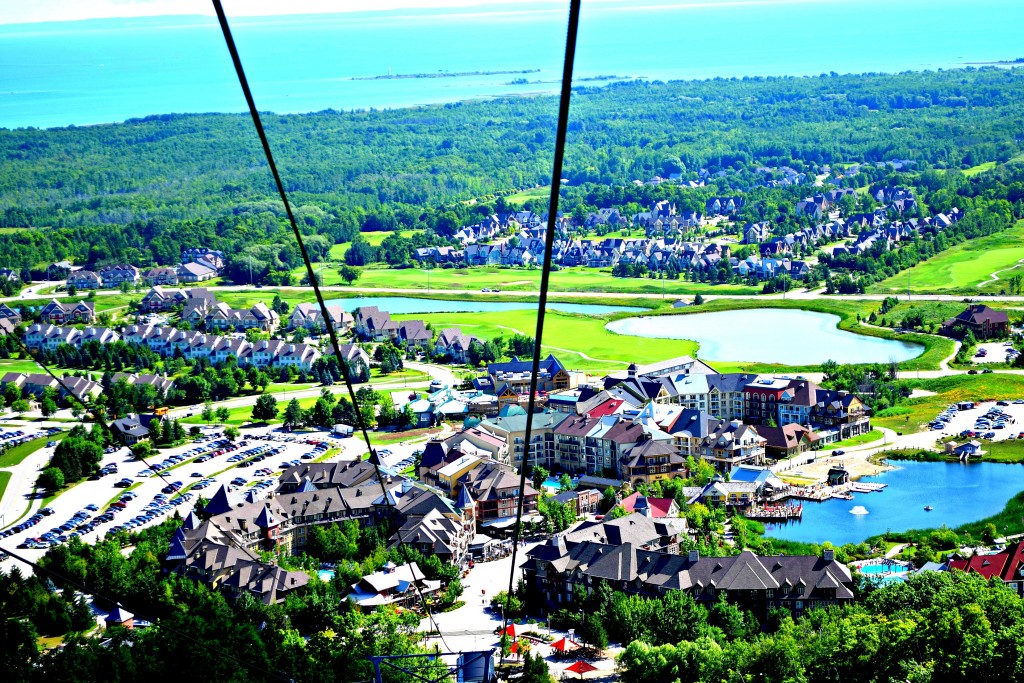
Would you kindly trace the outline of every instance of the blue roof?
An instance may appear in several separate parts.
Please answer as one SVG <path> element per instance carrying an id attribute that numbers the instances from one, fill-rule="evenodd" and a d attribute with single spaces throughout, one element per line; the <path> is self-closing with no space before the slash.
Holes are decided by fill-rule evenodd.
<path id="1" fill-rule="evenodd" d="M 734 468 L 730 474 L 730 481 L 757 483 L 759 484 L 763 483 L 773 476 L 772 470 L 767 469 L 753 468 L 740 465 Z"/>

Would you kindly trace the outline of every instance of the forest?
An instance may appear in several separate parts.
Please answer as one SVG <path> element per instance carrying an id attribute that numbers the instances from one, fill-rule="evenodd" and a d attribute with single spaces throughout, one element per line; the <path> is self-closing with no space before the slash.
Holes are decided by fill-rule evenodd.
<path id="1" fill-rule="evenodd" d="M 987 68 L 931 72 L 808 77 L 724 79 L 662 83 L 635 82 L 574 90 L 565 171 L 570 188 L 592 184 L 621 187 L 656 174 L 695 177 L 699 169 L 751 172 L 755 167 L 788 165 L 803 172 L 828 164 L 908 159 L 925 168 L 960 169 L 988 161 L 1007 162 L 1021 153 L 1020 131 L 1024 126 L 1024 69 Z M 183 247 L 206 246 L 230 253 L 236 274 L 252 267 L 266 283 L 301 263 L 249 118 L 238 114 L 157 115 L 105 126 L 0 130 L 0 249 L 7 268 L 34 268 L 64 258 L 95 264 L 126 261 L 139 266 L 175 264 Z M 461 224 L 495 209 L 503 194 L 549 182 L 557 100 L 540 95 L 382 111 L 325 112 L 263 118 L 313 258 L 323 260 L 332 244 L 349 241 L 359 230 L 412 229 L 443 241 Z M 657 193 L 642 187 L 638 200 Z"/>

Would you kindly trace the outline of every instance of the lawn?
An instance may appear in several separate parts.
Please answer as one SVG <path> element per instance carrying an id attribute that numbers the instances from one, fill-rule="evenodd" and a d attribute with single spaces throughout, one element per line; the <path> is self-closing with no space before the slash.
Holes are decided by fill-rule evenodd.
<path id="1" fill-rule="evenodd" d="M 996 165 L 996 161 L 987 161 L 962 171 L 965 176 L 970 177 L 995 169 Z"/>
<path id="2" fill-rule="evenodd" d="M 0 499 L 2 499 L 5 492 L 7 486 L 11 478 L 12 473 L 4 471 L 0 471 Z"/>
<path id="3" fill-rule="evenodd" d="M 44 372 L 41 366 L 35 361 L 31 359 L 23 359 L 7 358 L 5 359 L 0 359 L 0 376 L 8 372 L 15 372 L 28 374 L 35 373 L 40 373 Z"/>
<path id="4" fill-rule="evenodd" d="M 960 401 L 1007 400 L 1024 397 L 1024 376 L 1004 373 L 973 375 L 955 375 L 932 379 L 910 381 L 912 387 L 936 392 L 935 395 L 909 399 L 893 410 L 884 411 L 872 419 L 875 425 L 905 432 L 917 430 L 931 422 L 939 412 L 949 405 Z"/>
<path id="5" fill-rule="evenodd" d="M 374 231 L 372 232 L 362 232 L 361 235 L 370 245 L 375 247 L 379 246 L 385 238 L 395 233 L 395 231 Z M 329 251 L 329 257 L 332 262 L 340 263 L 344 258 L 345 252 L 347 252 L 350 243 L 334 244 Z M 413 231 L 400 231 L 400 235 L 407 238 L 411 237 Z M 299 270 L 304 274 L 304 268 Z"/>
<path id="6" fill-rule="evenodd" d="M 682 355 L 694 355 L 697 350 L 697 343 L 684 340 L 656 339 L 616 335 L 604 329 L 609 317 L 601 316 L 588 316 L 549 311 L 546 318 L 543 349 L 545 354 L 553 352 L 569 369 L 586 371 L 592 373 L 622 370 L 630 363 L 650 363 Z M 507 337 L 517 332 L 534 336 L 537 313 L 529 310 L 481 313 L 447 313 L 393 316 L 397 319 L 420 318 L 430 323 L 435 330 L 459 326 L 464 333 L 486 339 L 501 335 Z"/>
<path id="7" fill-rule="evenodd" d="M 998 274 L 999 280 L 994 282 L 990 276 L 997 271 L 1012 268 L 1024 258 L 1024 220 L 1020 220 L 1012 227 L 1001 232 L 961 243 L 893 277 L 874 284 L 868 288 L 869 293 L 906 293 L 909 285 L 910 293 L 998 293 L 1005 274 Z"/>
<path id="8" fill-rule="evenodd" d="M 37 438 L 14 447 L 7 450 L 0 456 L 0 468 L 8 468 L 17 466 L 27 457 L 45 446 L 48 441 L 53 440 L 58 441 L 64 438 L 65 434 L 58 434 L 52 437 L 48 436 Z"/>
<path id="9" fill-rule="evenodd" d="M 883 433 L 877 429 L 873 429 L 868 432 L 830 445 L 829 448 L 833 449 L 840 448 L 846 448 L 865 444 L 883 439 Z"/>
<path id="10" fill-rule="evenodd" d="M 550 186 L 542 186 L 527 189 L 510 195 L 505 196 L 506 201 L 510 204 L 518 207 L 531 200 L 542 199 L 550 199 L 551 190 Z"/>
<path id="11" fill-rule="evenodd" d="M 728 284 L 715 285 L 679 280 L 656 280 L 645 278 L 623 278 L 611 276 L 610 269 L 575 267 L 551 272 L 550 291 L 643 293 L 658 294 L 664 293 L 667 298 L 698 293 L 723 295 L 760 293 L 760 287 Z M 505 291 L 538 291 L 540 286 L 541 269 L 482 267 L 444 269 L 436 268 L 429 270 L 429 288 L 436 289 L 478 291 L 483 288 L 498 289 Z M 355 286 L 365 288 L 394 288 L 428 290 L 428 272 L 421 268 L 392 269 L 374 267 L 365 269 Z M 332 284 L 332 278 L 325 269 L 325 284 Z M 333 283 L 337 283 L 339 277 L 334 272 Z"/>

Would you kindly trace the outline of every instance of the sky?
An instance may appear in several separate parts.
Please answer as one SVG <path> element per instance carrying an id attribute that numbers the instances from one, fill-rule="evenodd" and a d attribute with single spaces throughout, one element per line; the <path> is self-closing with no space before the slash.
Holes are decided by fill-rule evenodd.
<path id="1" fill-rule="evenodd" d="M 170 15 L 214 15 L 211 0 L 1 0 L 3 6 L 0 16 L 0 24 L 13 24 L 109 18 L 127 18 Z M 228 17 L 312 14 L 406 9 L 453 8 L 477 8 L 486 10 L 488 6 L 502 5 L 506 10 L 512 5 L 526 9 L 551 8 L 566 8 L 569 0 L 222 0 Z M 713 5 L 729 5 L 813 3 L 840 1 L 836 0 L 585 0 L 586 5 L 604 4 L 619 5 L 619 9 L 631 11 L 658 9 L 667 5 L 675 7 L 697 7 Z"/>
<path id="2" fill-rule="evenodd" d="M 211 0 L 29 0 L 22 2 L 3 0 L 4 7 L 0 17 L 0 24 L 29 23 L 52 21 L 70 21 L 100 18 L 178 15 L 214 15 Z M 223 0 L 226 13 L 230 16 L 269 16 L 273 15 L 329 13 L 373 10 L 412 9 L 440 7 L 464 7 L 508 4 L 508 0 L 252 0 Z M 517 4 L 551 4 L 554 0 L 518 0 Z"/>

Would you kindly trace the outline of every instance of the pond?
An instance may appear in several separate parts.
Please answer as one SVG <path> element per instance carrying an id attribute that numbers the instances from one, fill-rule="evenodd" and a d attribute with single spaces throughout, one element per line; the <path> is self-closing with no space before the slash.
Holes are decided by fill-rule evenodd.
<path id="1" fill-rule="evenodd" d="M 802 366 L 819 364 L 830 359 L 843 363 L 883 363 L 891 360 L 905 361 L 920 355 L 924 350 L 923 345 L 861 335 L 838 329 L 840 316 L 796 309 L 748 309 L 683 315 L 652 317 L 632 317 L 611 322 L 605 327 L 613 333 L 636 336 L 696 340 L 700 345 L 700 359 L 714 361 L 748 361 Z"/>
<path id="2" fill-rule="evenodd" d="M 394 314 L 417 314 L 460 312 L 486 312 L 537 309 L 537 302 L 426 299 L 407 297 L 351 297 L 353 298 L 327 300 L 327 305 L 340 306 L 350 312 L 362 306 L 376 306 L 381 310 Z M 550 302 L 546 308 L 563 312 L 596 315 L 624 312 L 642 312 L 648 310 L 640 307 Z"/>
<path id="3" fill-rule="evenodd" d="M 835 544 L 858 543 L 871 536 L 891 531 L 945 526 L 954 527 L 999 513 L 1012 497 L 1024 489 L 1024 470 L 1021 466 L 987 462 L 967 464 L 962 463 L 899 461 L 889 463 L 898 468 L 863 480 L 889 484 L 879 493 L 856 494 L 853 501 L 831 499 L 822 503 L 804 503 L 803 521 L 784 524 L 766 524 L 766 535 L 775 538 L 816 543 L 828 540 Z M 869 514 L 851 515 L 850 510 L 859 505 L 864 506 Z M 933 511 L 924 511 L 925 506 L 931 506 Z"/>

